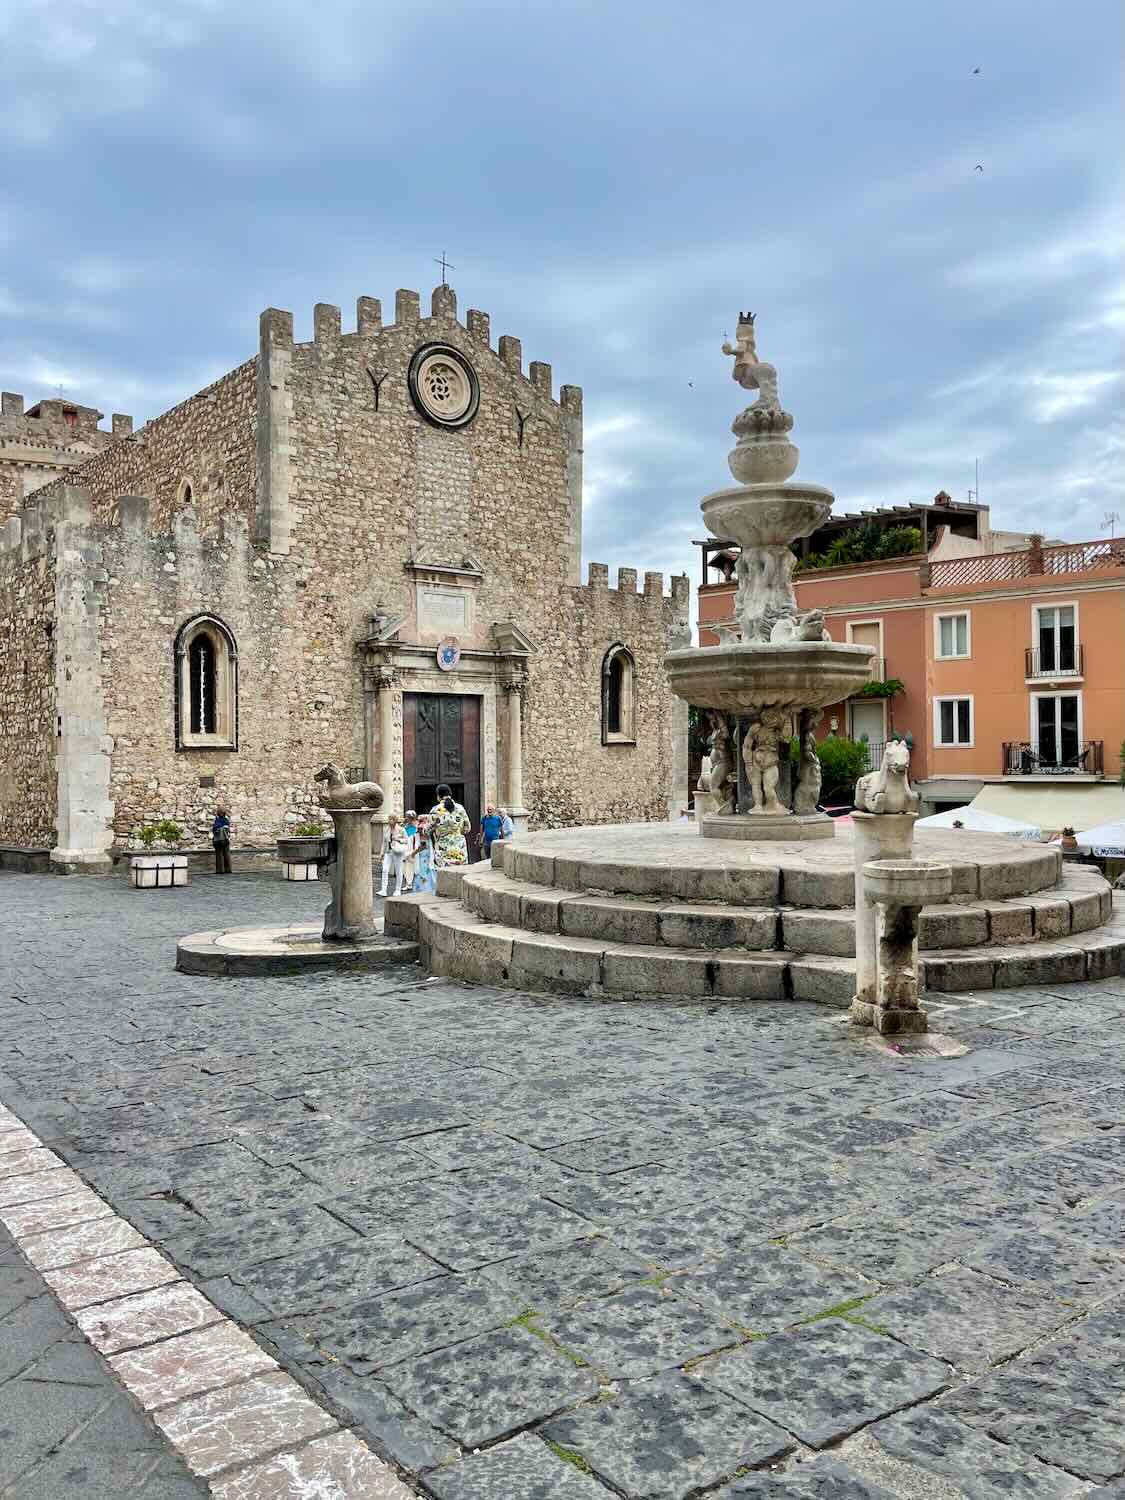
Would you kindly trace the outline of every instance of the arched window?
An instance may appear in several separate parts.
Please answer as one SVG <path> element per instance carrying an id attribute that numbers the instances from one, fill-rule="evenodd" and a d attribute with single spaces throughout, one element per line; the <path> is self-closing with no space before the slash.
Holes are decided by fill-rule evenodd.
<path id="1" fill-rule="evenodd" d="M 237 749 L 237 653 L 233 636 L 228 627 L 214 615 L 200 615 L 186 622 L 176 638 L 175 653 L 176 683 L 176 740 L 178 749 L 206 748 Z"/>
<path id="2" fill-rule="evenodd" d="M 602 663 L 602 743 L 635 743 L 635 665 L 633 655 L 626 646 L 618 642 L 607 651 Z"/>

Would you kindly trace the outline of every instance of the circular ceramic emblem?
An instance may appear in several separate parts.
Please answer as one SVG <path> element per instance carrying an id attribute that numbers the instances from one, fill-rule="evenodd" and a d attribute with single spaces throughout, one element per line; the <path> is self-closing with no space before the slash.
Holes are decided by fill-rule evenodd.
<path id="1" fill-rule="evenodd" d="M 447 638 L 439 643 L 436 652 L 436 659 L 438 667 L 444 671 L 450 671 L 456 668 L 460 660 L 461 654 L 461 649 L 456 638 Z"/>
<path id="2" fill-rule="evenodd" d="M 433 424 L 450 428 L 462 428 L 475 416 L 479 403 L 479 387 L 475 371 L 461 353 L 449 345 L 431 344 L 421 347 L 414 355 L 408 372 L 408 383 L 411 397 L 419 411 Z"/>

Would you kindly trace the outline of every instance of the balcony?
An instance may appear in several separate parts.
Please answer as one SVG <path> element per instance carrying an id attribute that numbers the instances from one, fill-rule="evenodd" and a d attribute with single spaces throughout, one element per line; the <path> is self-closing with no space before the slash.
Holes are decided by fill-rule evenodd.
<path id="1" fill-rule="evenodd" d="M 1038 648 L 1026 648 L 1025 653 L 1025 682 L 1032 683 L 1051 681 L 1080 681 L 1084 675 L 1084 651 L 1081 644 L 1064 645 L 1060 643 L 1055 649 L 1045 651 Z"/>
<path id="2" fill-rule="evenodd" d="M 875 655 L 871 660 L 869 666 L 868 683 L 882 682 L 886 680 L 886 668 L 885 659 Z M 854 697 L 863 695 L 863 688 L 849 696 Z"/>
<path id="3" fill-rule="evenodd" d="M 1003 777 L 1026 776 L 1075 776 L 1100 777 L 1104 774 L 1103 757 L 1104 742 L 1081 742 L 1073 755 L 1065 758 L 1053 750 L 1040 752 L 1039 747 L 1031 742 L 1004 742 L 1001 773 Z"/>

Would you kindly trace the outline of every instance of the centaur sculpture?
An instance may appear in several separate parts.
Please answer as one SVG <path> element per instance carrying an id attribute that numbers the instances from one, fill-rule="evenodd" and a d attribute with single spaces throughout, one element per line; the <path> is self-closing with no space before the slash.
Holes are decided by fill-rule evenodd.
<path id="1" fill-rule="evenodd" d="M 383 789 L 376 783 L 369 781 L 349 783 L 340 767 L 329 762 L 314 774 L 313 781 L 326 783 L 326 790 L 318 795 L 318 801 L 325 810 L 369 810 L 374 813 L 382 806 L 384 799 Z"/>
<path id="2" fill-rule="evenodd" d="M 755 342 L 755 313 L 740 311 L 734 346 L 724 341 L 722 353 L 736 357 L 732 376 L 744 389 L 759 390 L 759 397 L 749 410 L 780 411 L 776 368 L 771 364 L 759 360 Z"/>

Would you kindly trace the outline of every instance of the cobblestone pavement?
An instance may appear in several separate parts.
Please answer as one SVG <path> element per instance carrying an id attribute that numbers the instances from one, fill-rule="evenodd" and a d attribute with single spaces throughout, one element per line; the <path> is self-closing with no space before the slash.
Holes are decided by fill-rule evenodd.
<path id="1" fill-rule="evenodd" d="M 197 881 L 184 893 L 135 893 L 117 880 L 1 876 L 0 1030 L 7 1038 L 0 1098 L 345 1425 L 435 1500 L 638 1500 L 934 1497 L 1125 1497 L 1125 982 L 939 998 L 930 1023 L 971 1043 L 968 1056 L 945 1062 L 884 1054 L 833 1012 L 803 1004 L 635 1002 L 547 999 L 423 979 L 420 972 L 240 981 L 182 977 L 170 969 L 176 936 L 211 926 L 302 917 L 319 909 L 324 892 L 255 877 Z"/>

